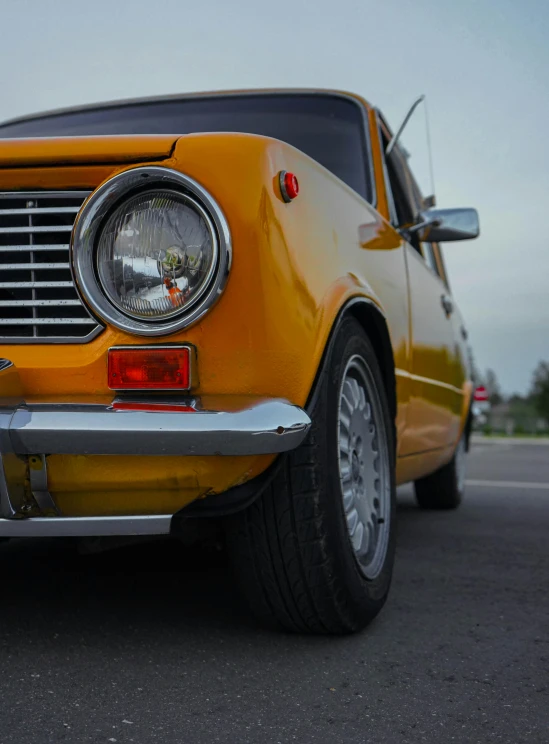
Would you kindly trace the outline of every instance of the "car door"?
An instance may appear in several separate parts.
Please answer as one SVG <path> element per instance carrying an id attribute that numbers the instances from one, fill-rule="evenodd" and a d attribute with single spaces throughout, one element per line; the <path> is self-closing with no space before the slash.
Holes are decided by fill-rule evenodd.
<path id="1" fill-rule="evenodd" d="M 454 352 L 452 368 L 452 384 L 461 391 L 464 397 L 467 387 L 472 388 L 470 350 L 468 344 L 468 334 L 463 317 L 453 296 L 441 245 L 432 242 L 431 246 L 437 272 L 446 289 L 446 296 L 449 301 L 449 311 L 452 323 L 454 344 Z M 462 408 L 462 416 L 464 412 Z"/>
<path id="2" fill-rule="evenodd" d="M 386 169 L 392 196 L 392 222 L 406 239 L 405 250 L 409 292 L 410 328 L 411 347 L 409 370 L 397 369 L 396 375 L 408 377 L 410 393 L 405 432 L 401 439 L 398 453 L 400 457 L 442 448 L 456 441 L 462 402 L 462 394 L 456 369 L 459 365 L 456 356 L 456 346 L 452 321 L 453 301 L 439 269 L 432 245 L 419 243 L 413 233 L 407 232 L 406 227 L 413 225 L 422 206 L 422 198 L 404 153 L 396 146 L 386 161 Z M 382 135 L 386 143 L 391 134 L 382 126 Z"/>
<path id="3" fill-rule="evenodd" d="M 414 432 L 414 440 L 410 443 L 415 452 L 435 449 L 455 443 L 458 433 L 463 397 L 463 365 L 453 323 L 455 304 L 438 266 L 433 244 L 421 242 L 419 251 L 411 247 L 407 252 L 412 322 L 412 399 L 409 411 L 408 427 Z"/>

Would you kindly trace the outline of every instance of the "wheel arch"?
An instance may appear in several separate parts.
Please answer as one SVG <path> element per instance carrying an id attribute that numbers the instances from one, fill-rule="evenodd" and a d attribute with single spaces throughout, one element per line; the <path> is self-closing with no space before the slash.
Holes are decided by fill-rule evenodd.
<path id="1" fill-rule="evenodd" d="M 374 348 L 382 373 L 393 423 L 396 419 L 397 411 L 396 379 L 394 357 L 389 331 L 385 317 L 373 302 L 358 300 L 349 302 L 348 307 L 344 308 L 344 314 L 351 315 L 359 322 L 368 336 Z"/>
<path id="2" fill-rule="evenodd" d="M 352 297 L 341 307 L 331 327 L 305 408 L 311 415 L 321 394 L 324 377 L 328 372 L 330 355 L 340 326 L 345 318 L 350 317 L 358 321 L 371 342 L 381 369 L 393 424 L 393 440 L 396 454 L 396 422 L 397 404 L 395 366 L 390 335 L 385 317 L 377 305 L 371 300 L 365 297 Z M 262 474 L 217 496 L 214 505 L 211 499 L 199 499 L 184 508 L 176 516 L 181 519 L 231 515 L 240 512 L 255 502 L 268 488 L 285 464 L 288 452 L 279 456 L 271 466 Z"/>
<path id="3" fill-rule="evenodd" d="M 386 319 L 379 307 L 371 300 L 365 297 L 355 297 L 347 301 L 340 310 L 332 326 L 306 408 L 309 412 L 313 409 L 323 378 L 327 371 L 329 357 L 339 328 L 344 319 L 351 317 L 358 321 L 372 344 L 382 373 L 392 421 L 394 445 L 396 449 L 396 427 L 397 403 L 395 365 L 391 340 Z"/>

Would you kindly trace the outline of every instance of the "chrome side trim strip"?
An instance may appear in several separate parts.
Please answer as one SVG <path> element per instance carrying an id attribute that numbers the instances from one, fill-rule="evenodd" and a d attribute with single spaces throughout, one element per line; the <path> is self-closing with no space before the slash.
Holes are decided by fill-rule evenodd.
<path id="1" fill-rule="evenodd" d="M 408 371 L 400 369 L 395 369 L 396 376 L 405 377 L 417 382 L 433 385 L 447 389 L 460 395 L 463 395 L 463 390 L 457 387 L 447 383 L 429 378 L 424 377 L 410 373 Z"/>
<path id="2" fill-rule="evenodd" d="M 169 534 L 171 525 L 172 515 L 139 515 L 135 516 L 85 517 L 40 517 L 17 519 L 0 519 L 0 537 L 65 537 L 98 536 L 145 535 L 156 535 Z"/>

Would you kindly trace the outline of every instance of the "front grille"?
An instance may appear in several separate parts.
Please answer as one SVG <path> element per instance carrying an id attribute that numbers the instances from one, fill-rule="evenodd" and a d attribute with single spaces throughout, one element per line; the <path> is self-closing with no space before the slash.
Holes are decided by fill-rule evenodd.
<path id="1" fill-rule="evenodd" d="M 19 192 L 0 193 L 0 342 L 15 343 L 81 343 L 89 340 L 99 332 L 100 326 L 87 310 L 78 295 L 73 282 L 70 267 L 69 242 L 75 217 L 89 192 L 78 191 L 25 193 Z"/>

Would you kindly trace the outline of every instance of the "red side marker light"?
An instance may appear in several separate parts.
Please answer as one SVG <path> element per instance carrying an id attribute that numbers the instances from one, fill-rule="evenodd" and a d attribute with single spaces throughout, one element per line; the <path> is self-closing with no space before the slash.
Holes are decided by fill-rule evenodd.
<path id="1" fill-rule="evenodd" d="M 114 390 L 189 390 L 191 381 L 190 368 L 190 347 L 122 347 L 110 349 L 108 353 L 108 386 Z"/>
<path id="2" fill-rule="evenodd" d="M 283 200 L 288 203 L 297 197 L 299 190 L 299 184 L 297 178 L 293 173 L 285 171 L 280 171 L 279 178 L 280 189 Z"/>

